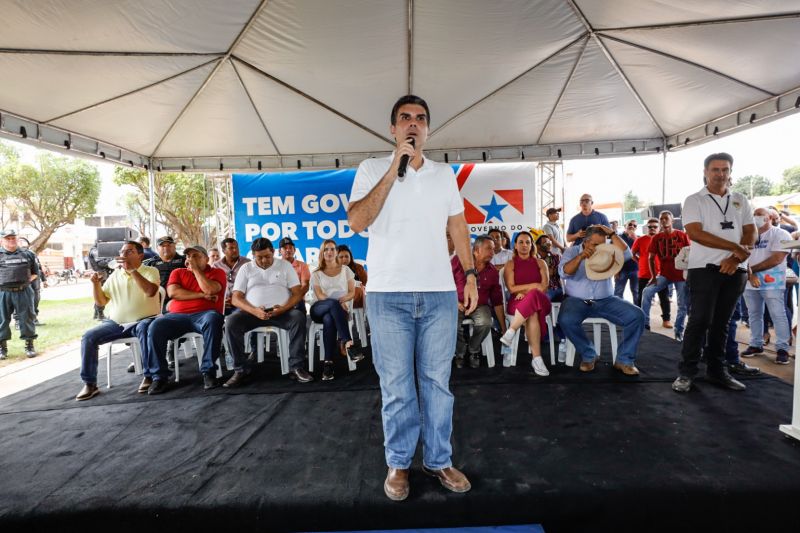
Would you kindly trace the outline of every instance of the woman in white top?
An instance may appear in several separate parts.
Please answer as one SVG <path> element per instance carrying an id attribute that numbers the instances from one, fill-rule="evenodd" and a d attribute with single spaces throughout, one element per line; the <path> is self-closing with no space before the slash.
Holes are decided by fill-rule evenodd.
<path id="1" fill-rule="evenodd" d="M 355 296 L 354 274 L 352 270 L 339 264 L 337 257 L 337 246 L 335 241 L 328 239 L 321 244 L 319 266 L 313 273 L 311 279 L 314 301 L 310 309 L 312 321 L 323 324 L 323 343 L 325 351 L 325 357 L 322 380 L 330 380 L 334 379 L 333 368 L 333 355 L 338 352 L 356 362 L 363 359 L 363 354 L 355 352 L 348 325 L 349 304 Z M 337 334 L 339 341 L 337 346 Z"/>

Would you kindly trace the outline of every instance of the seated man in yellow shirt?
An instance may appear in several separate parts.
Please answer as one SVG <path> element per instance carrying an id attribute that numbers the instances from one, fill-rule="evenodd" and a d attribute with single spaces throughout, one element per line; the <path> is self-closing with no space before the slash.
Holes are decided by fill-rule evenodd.
<path id="1" fill-rule="evenodd" d="M 147 348 L 147 332 L 150 322 L 160 311 L 158 294 L 160 277 L 157 268 L 142 265 L 144 254 L 142 245 L 135 241 L 126 241 L 116 259 L 119 265 L 102 286 L 97 272 L 91 278 L 95 303 L 100 306 L 106 306 L 105 313 L 108 318 L 99 325 L 89 330 L 83 335 L 81 343 L 81 377 L 85 386 L 75 398 L 79 401 L 87 400 L 100 393 L 97 386 L 98 346 L 117 339 L 134 336 L 139 339 L 143 357 Z"/>

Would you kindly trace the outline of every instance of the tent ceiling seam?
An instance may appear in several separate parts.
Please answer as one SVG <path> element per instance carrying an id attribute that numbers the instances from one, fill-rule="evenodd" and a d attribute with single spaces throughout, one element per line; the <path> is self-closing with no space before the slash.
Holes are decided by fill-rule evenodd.
<path id="1" fill-rule="evenodd" d="M 541 143 L 541 140 L 545 133 L 563 97 L 573 78 L 575 72 L 583 57 L 589 41 L 589 37 L 587 34 L 580 52 L 569 74 L 566 79 L 561 91 L 560 92 L 536 141 L 537 145 Z"/>
<path id="2" fill-rule="evenodd" d="M 276 77 L 262 70 L 258 67 L 239 57 L 234 55 L 233 59 L 248 67 L 259 74 L 306 99 L 332 113 L 368 133 L 393 146 L 395 145 L 394 141 L 376 132 L 370 128 L 310 95 Z"/>
<path id="3" fill-rule="evenodd" d="M 631 42 L 623 39 L 598 32 L 601 38 L 608 39 L 624 44 L 652 53 L 698 68 L 710 73 L 724 78 L 736 83 L 765 94 L 769 96 L 775 96 L 776 93 L 754 85 L 701 64 L 649 47 Z"/>
<path id="4" fill-rule="evenodd" d="M 217 60 L 216 58 L 168 77 L 130 91 L 84 107 L 47 120 L 43 121 L 45 125 L 60 120 L 69 116 L 83 112 L 103 105 L 111 102 L 151 88 L 157 85 L 162 84 L 199 69 L 207 66 Z"/>
<path id="5" fill-rule="evenodd" d="M 266 124 L 251 95 L 233 60 L 229 59 L 235 73 L 250 102 L 252 107 L 262 126 L 269 140 L 278 156 L 282 155 Z"/>
<path id="6" fill-rule="evenodd" d="M 518 75 L 479 99 L 454 115 L 430 133 L 428 137 L 431 137 L 461 116 L 522 78 L 548 62 L 559 55 L 566 51 L 580 41 L 587 38 L 587 34 L 583 33 L 574 40 L 564 46 Z"/>
<path id="7" fill-rule="evenodd" d="M 413 57 L 414 35 L 414 0 L 407 0 L 407 63 L 408 67 L 407 80 L 407 94 L 413 94 Z"/>
<path id="8" fill-rule="evenodd" d="M 620 77 L 625 85 L 632 94 L 642 109 L 659 132 L 661 137 L 666 137 L 666 133 L 636 90 L 632 83 L 625 74 L 614 57 L 607 48 L 598 36 L 590 23 L 574 0 L 566 0 L 569 5 L 573 10 L 578 18 L 587 30 L 596 44 L 598 45 L 608 61 Z"/>
<path id="9" fill-rule="evenodd" d="M 800 18 L 800 12 L 791 12 L 782 14 L 734 18 L 716 19 L 697 21 L 691 21 L 672 23 L 633 26 L 629 26 L 602 28 L 598 28 L 595 30 L 599 32 L 614 31 L 650 30 L 712 25 L 741 23 L 744 22 L 756 22 L 776 20 L 796 18 Z"/>
<path id="10" fill-rule="evenodd" d="M 127 56 L 142 57 L 175 57 L 198 56 L 219 56 L 224 55 L 224 52 L 141 52 L 119 51 L 92 51 L 70 50 L 28 49 L 0 48 L 0 54 L 57 55 L 86 56 L 108 56 L 123 57 Z"/>
<path id="11" fill-rule="evenodd" d="M 220 70 L 222 66 L 232 56 L 234 48 L 240 43 L 248 29 L 252 26 L 255 20 L 269 1 L 270 0 L 263 0 L 255 9 L 230 46 L 223 57 L 217 64 L 205 80 L 193 95 L 169 127 L 164 135 L 160 140 L 149 157 L 155 157 L 163 143 L 186 112 L 208 85 Z"/>

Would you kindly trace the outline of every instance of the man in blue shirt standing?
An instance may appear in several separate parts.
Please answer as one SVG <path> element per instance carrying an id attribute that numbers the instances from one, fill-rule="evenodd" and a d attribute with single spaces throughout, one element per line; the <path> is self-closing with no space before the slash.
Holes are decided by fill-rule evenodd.
<path id="1" fill-rule="evenodd" d="M 579 245 L 581 244 L 586 235 L 586 231 L 589 226 L 598 225 L 609 226 L 609 222 L 606 216 L 602 213 L 598 212 L 593 209 L 593 199 L 591 195 L 587 194 L 583 194 L 580 199 L 580 207 L 581 211 L 571 218 L 567 231 L 567 241 Z"/>
<path id="2" fill-rule="evenodd" d="M 603 318 L 623 328 L 623 340 L 613 368 L 633 377 L 639 374 L 635 364 L 639 341 L 644 329 L 645 317 L 640 308 L 614 295 L 612 280 L 613 275 L 620 270 L 624 261 L 631 258 L 630 250 L 623 240 L 606 225 L 595 225 L 587 227 L 582 244 L 570 247 L 565 251 L 559 269 L 566 288 L 566 296 L 561 305 L 558 322 L 565 334 L 581 357 L 580 371 L 593 372 L 598 355 L 583 331 L 582 322 L 588 318 Z M 605 242 L 610 236 L 611 244 Z"/>

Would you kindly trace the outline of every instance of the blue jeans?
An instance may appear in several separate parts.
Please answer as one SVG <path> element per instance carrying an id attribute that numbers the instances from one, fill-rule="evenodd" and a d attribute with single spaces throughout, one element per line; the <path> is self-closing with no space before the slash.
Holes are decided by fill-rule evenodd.
<path id="1" fill-rule="evenodd" d="M 648 325 L 650 318 L 650 309 L 652 302 L 653 296 L 660 291 L 666 288 L 671 284 L 674 285 L 677 294 L 678 306 L 674 327 L 675 334 L 678 335 L 682 334 L 684 330 L 684 324 L 687 314 L 687 293 L 685 281 L 670 281 L 662 276 L 657 276 L 655 284 L 647 286 L 644 290 L 642 296 L 642 308 Z"/>
<path id="2" fill-rule="evenodd" d="M 164 380 L 168 378 L 169 374 L 166 357 L 167 342 L 176 339 L 187 333 L 193 332 L 202 334 L 203 338 L 204 350 L 200 371 L 204 374 L 213 372 L 216 368 L 213 362 L 220 354 L 222 338 L 222 331 L 224 319 L 222 314 L 211 310 L 191 314 L 179 313 L 171 313 L 159 317 L 150 324 L 148 335 L 148 343 L 147 358 L 143 365 L 144 375 L 155 380 Z"/>
<path id="3" fill-rule="evenodd" d="M 738 349 L 738 343 L 736 340 L 736 334 L 738 327 L 738 322 L 741 318 L 741 310 L 743 306 L 741 303 L 743 296 L 737 302 L 728 325 L 728 331 L 725 348 L 725 362 L 728 364 L 738 364 L 740 361 Z"/>
<path id="4" fill-rule="evenodd" d="M 374 363 L 380 379 L 386 465 L 390 467 L 404 469 L 410 467 L 420 436 L 423 444 L 423 464 L 432 470 L 451 467 L 452 447 L 450 441 L 452 429 L 453 396 L 449 389 L 451 362 L 456 345 L 458 305 L 456 291 L 441 292 L 367 292 L 367 312 L 372 334 Z M 418 390 L 415 381 L 415 370 L 418 382 Z"/>
<path id="5" fill-rule="evenodd" d="M 785 289 L 759 290 L 746 289 L 743 294 L 749 310 L 751 335 L 750 345 L 759 348 L 763 346 L 763 338 L 761 333 L 763 329 L 763 320 L 765 304 L 769 310 L 776 333 L 776 349 L 788 351 L 789 347 L 790 328 L 786 314 L 785 303 Z"/>
<path id="6" fill-rule="evenodd" d="M 594 346 L 587 338 L 583 329 L 582 322 L 588 318 L 603 318 L 618 326 L 623 327 L 623 340 L 616 359 L 619 363 L 633 365 L 637 354 L 639 341 L 644 329 L 645 316 L 641 309 L 623 299 L 613 296 L 602 299 L 585 301 L 579 298 L 567 296 L 562 303 L 558 318 L 559 323 L 567 338 L 575 347 L 583 362 L 592 362 L 597 356 Z"/>
<path id="7" fill-rule="evenodd" d="M 325 351 L 325 361 L 333 361 L 334 355 L 339 353 L 339 349 L 337 343 L 337 337 L 342 341 L 352 341 L 348 326 L 348 318 L 347 311 L 344 310 L 340 302 L 336 299 L 328 298 L 328 299 L 316 301 L 310 308 L 310 314 L 311 318 L 314 322 L 323 324 L 323 344 Z"/>
<path id="8" fill-rule="evenodd" d="M 619 273 L 619 277 L 615 280 L 614 295 L 620 298 L 623 298 L 626 283 L 629 284 L 629 288 L 633 298 L 632 300 L 635 304 L 638 300 L 638 269 L 633 271 L 625 272 L 624 270 Z"/>
<path id="9" fill-rule="evenodd" d="M 142 363 L 146 362 L 148 345 L 147 339 L 148 329 L 154 318 L 146 318 L 125 327 L 112 320 L 106 319 L 98 325 L 86 331 L 81 340 L 81 370 L 80 375 L 83 382 L 87 384 L 96 384 L 98 367 L 98 349 L 100 345 L 119 339 L 127 337 L 138 337 L 142 352 Z"/>

